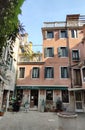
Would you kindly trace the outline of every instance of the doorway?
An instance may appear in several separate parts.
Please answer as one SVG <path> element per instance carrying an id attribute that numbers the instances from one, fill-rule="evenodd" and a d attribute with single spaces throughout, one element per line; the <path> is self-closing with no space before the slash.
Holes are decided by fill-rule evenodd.
<path id="1" fill-rule="evenodd" d="M 30 107 L 32 108 L 36 106 L 37 108 L 38 106 L 38 90 L 31 90 L 30 103 Z"/>
<path id="2" fill-rule="evenodd" d="M 78 112 L 83 112 L 83 104 L 82 91 L 75 91 L 75 111 Z"/>

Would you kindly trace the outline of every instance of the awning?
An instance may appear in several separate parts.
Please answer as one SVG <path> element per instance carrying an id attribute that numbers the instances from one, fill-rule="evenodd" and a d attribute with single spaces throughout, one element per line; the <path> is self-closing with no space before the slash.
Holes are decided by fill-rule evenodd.
<path id="1" fill-rule="evenodd" d="M 85 90 L 85 88 L 68 88 L 68 91 L 76 91 L 81 90 L 79 91 L 84 90 Z"/>
<path id="2" fill-rule="evenodd" d="M 68 87 L 66 86 L 16 86 L 15 89 L 17 90 L 21 90 L 19 89 L 25 90 L 29 89 L 30 90 L 35 90 L 33 89 L 38 90 L 68 90 Z"/>

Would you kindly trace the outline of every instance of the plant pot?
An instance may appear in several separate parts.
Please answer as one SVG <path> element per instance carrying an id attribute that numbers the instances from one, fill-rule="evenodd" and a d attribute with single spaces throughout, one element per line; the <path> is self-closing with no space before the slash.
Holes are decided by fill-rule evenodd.
<path id="1" fill-rule="evenodd" d="M 3 116 L 4 114 L 4 112 L 0 112 L 0 116 Z"/>

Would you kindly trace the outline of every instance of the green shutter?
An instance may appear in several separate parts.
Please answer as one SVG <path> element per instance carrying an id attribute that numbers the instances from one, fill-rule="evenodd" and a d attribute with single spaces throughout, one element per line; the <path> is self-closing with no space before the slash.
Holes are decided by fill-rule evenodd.
<path id="1" fill-rule="evenodd" d="M 58 56 L 61 57 L 62 55 L 62 50 L 60 46 L 58 49 Z"/>
<path id="2" fill-rule="evenodd" d="M 54 68 L 52 68 L 52 78 L 54 78 Z"/>
<path id="3" fill-rule="evenodd" d="M 48 57 L 47 56 L 47 48 L 44 48 L 44 58 Z"/>
<path id="4" fill-rule="evenodd" d="M 68 48 L 66 46 L 66 55 L 68 58 Z"/>
<path id="5" fill-rule="evenodd" d="M 65 68 L 61 67 L 61 78 L 65 77 L 64 76 L 64 69 Z"/>
<path id="6" fill-rule="evenodd" d="M 54 48 L 52 48 L 52 57 L 54 57 Z"/>
<path id="7" fill-rule="evenodd" d="M 46 78 L 47 68 L 45 66 L 44 71 L 44 78 Z"/>

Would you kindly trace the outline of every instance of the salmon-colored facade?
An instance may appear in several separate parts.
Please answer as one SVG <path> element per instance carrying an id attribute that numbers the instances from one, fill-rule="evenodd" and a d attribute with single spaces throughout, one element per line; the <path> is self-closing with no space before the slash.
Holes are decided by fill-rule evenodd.
<path id="1" fill-rule="evenodd" d="M 85 76 L 85 60 L 84 62 L 85 56 L 85 50 L 84 52 L 85 45 L 83 44 L 84 40 L 84 27 L 80 20 L 81 16 L 79 14 L 73 15 L 67 15 L 66 17 L 66 21 L 64 22 L 45 22 L 43 27 L 42 28 L 43 45 L 42 60 L 41 59 L 37 61 L 19 61 L 18 64 L 18 72 L 16 86 L 17 94 L 21 92 L 21 93 L 25 95 L 29 95 L 28 99 L 30 103 L 30 108 L 37 106 L 38 110 L 41 110 L 42 103 L 44 100 L 45 104 L 45 110 L 49 110 L 52 111 L 56 109 L 56 101 L 61 100 L 63 104 L 63 110 L 72 111 L 80 111 L 84 112 L 85 110 Z M 79 95 L 79 98 L 76 96 Z M 83 43 L 82 41 L 83 38 Z"/>

